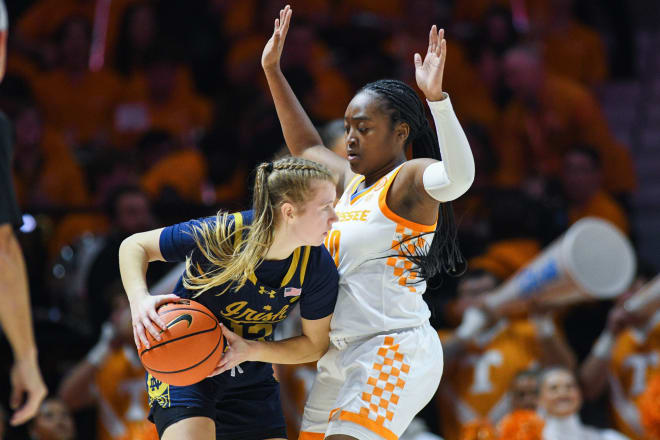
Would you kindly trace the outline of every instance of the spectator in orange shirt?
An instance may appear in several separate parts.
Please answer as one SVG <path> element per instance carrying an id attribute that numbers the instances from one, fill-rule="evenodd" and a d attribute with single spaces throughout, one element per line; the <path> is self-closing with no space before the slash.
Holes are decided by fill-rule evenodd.
<path id="1" fill-rule="evenodd" d="M 505 78 L 514 95 L 506 110 L 500 123 L 501 135 L 497 140 L 499 145 L 500 167 L 498 180 L 501 185 L 519 185 L 531 180 L 559 176 L 563 154 L 573 144 L 590 144 L 600 153 L 603 163 L 604 186 L 607 190 L 617 194 L 630 192 L 635 186 L 635 176 L 629 152 L 615 141 L 596 101 L 584 87 L 568 79 L 547 74 L 539 52 L 532 46 L 520 46 L 510 50 L 505 57 Z"/>
<path id="2" fill-rule="evenodd" d="M 145 67 L 144 64 L 146 57 L 155 44 L 159 33 L 158 24 L 153 4 L 147 1 L 130 5 L 126 10 L 122 16 L 118 33 L 117 48 L 114 54 L 113 59 L 114 68 L 124 77 L 128 77 L 133 73 Z"/>
<path id="3" fill-rule="evenodd" d="M 74 145 L 88 142 L 105 140 L 109 132 L 112 113 L 122 84 L 115 75 L 107 71 L 90 72 L 87 65 L 90 46 L 90 23 L 82 17 L 70 17 L 59 30 L 58 45 L 60 61 L 58 68 L 50 72 L 37 77 L 34 84 L 35 94 L 44 111 L 46 121 L 60 130 L 67 136 L 67 140 Z"/>
<path id="4" fill-rule="evenodd" d="M 95 0 L 40 0 L 34 2 L 18 21 L 16 36 L 17 37 L 13 44 L 24 53 L 37 58 L 42 65 L 48 68 L 53 67 L 57 57 L 57 49 L 51 39 L 63 25 L 73 16 L 81 17 L 90 23 L 94 20 L 96 7 L 99 2 Z M 128 5 L 141 0 L 113 0 L 109 6 L 105 53 L 107 58 L 114 50 L 119 19 Z"/>
<path id="5" fill-rule="evenodd" d="M 149 410 L 146 393 L 144 393 L 144 369 L 141 364 L 133 340 L 130 310 L 127 299 L 119 282 L 107 284 L 104 291 L 93 292 L 92 295 L 107 296 L 106 301 L 112 304 L 111 313 L 103 325 L 103 330 L 98 342 L 89 352 L 86 357 L 71 369 L 62 381 L 58 394 L 74 412 L 86 407 L 98 407 L 97 428 L 97 439 L 102 440 L 144 440 L 157 438 L 155 427 L 146 420 Z"/>
<path id="6" fill-rule="evenodd" d="M 178 140 L 165 131 L 151 131 L 144 135 L 139 144 L 140 154 L 143 158 L 143 174 L 141 178 L 142 187 L 151 199 L 171 204 L 180 202 L 197 203 L 202 203 L 202 191 L 207 179 L 208 171 L 206 159 L 195 147 L 183 147 Z"/>
<path id="7" fill-rule="evenodd" d="M 593 87 L 598 85 L 607 78 L 608 70 L 604 43 L 601 36 L 595 31 L 577 21 L 573 15 L 574 0 L 553 0 L 548 23 L 543 36 L 543 55 L 549 70 L 557 74 L 568 77 L 588 87 Z"/>
<path id="8" fill-rule="evenodd" d="M 15 141 L 14 180 L 19 202 L 24 208 L 78 208 L 87 206 L 90 199 L 83 173 L 75 161 L 67 147 L 57 133 L 45 127 L 39 111 L 34 105 L 28 104 L 21 109 L 15 119 Z"/>
<path id="9" fill-rule="evenodd" d="M 564 157 L 562 175 L 562 184 L 567 204 L 569 226 L 584 217 L 593 216 L 602 218 L 611 222 L 626 234 L 630 232 L 628 219 L 623 209 L 602 187 L 602 165 L 600 157 L 596 150 L 587 146 L 577 146 L 568 151 Z"/>
<path id="10" fill-rule="evenodd" d="M 120 139 L 131 139 L 123 145 L 131 145 L 132 141 L 149 130 L 154 129 L 164 130 L 176 136 L 185 143 L 193 142 L 208 128 L 212 118 L 212 109 L 210 103 L 195 92 L 192 88 L 190 77 L 177 64 L 167 47 L 154 47 L 146 57 L 144 74 L 139 73 L 131 80 L 115 113 L 114 130 Z"/>

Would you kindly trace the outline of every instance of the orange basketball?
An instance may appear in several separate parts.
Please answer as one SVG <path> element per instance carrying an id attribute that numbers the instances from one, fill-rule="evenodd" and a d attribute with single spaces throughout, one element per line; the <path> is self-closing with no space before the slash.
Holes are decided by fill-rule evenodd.
<path id="1" fill-rule="evenodd" d="M 201 304 L 190 300 L 183 299 L 177 302 L 165 304 L 158 309 L 158 313 L 168 327 L 161 334 L 161 340 L 157 341 L 147 332 L 150 348 L 140 347 L 140 358 L 145 369 L 157 379 L 171 385 L 184 386 L 196 383 L 207 377 L 215 368 L 222 356 L 223 350 L 223 336 L 218 321 L 210 310 Z"/>

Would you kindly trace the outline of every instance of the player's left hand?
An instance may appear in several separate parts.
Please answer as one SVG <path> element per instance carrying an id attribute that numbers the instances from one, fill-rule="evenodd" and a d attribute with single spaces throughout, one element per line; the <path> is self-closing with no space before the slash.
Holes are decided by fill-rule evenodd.
<path id="1" fill-rule="evenodd" d="M 240 363 L 250 360 L 250 357 L 252 353 L 252 347 L 249 341 L 234 333 L 221 323 L 220 325 L 228 348 L 223 355 L 220 361 L 213 372 L 208 376 L 211 377 L 232 369 L 239 366 Z"/>
<path id="2" fill-rule="evenodd" d="M 415 73 L 417 85 L 429 101 L 438 101 L 444 99 L 442 84 L 445 61 L 446 61 L 446 41 L 444 38 L 444 29 L 437 30 L 436 25 L 433 25 L 429 34 L 429 43 L 426 55 L 423 60 L 419 53 L 414 54 Z"/>

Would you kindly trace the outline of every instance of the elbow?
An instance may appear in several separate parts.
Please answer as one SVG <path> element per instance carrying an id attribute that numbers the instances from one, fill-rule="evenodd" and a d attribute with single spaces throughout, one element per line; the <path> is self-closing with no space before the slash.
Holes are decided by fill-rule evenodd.
<path id="1" fill-rule="evenodd" d="M 310 357 L 309 362 L 313 362 L 317 361 L 328 351 L 330 342 L 329 337 L 318 341 L 314 345 L 314 349 L 312 354 Z"/>
<path id="2" fill-rule="evenodd" d="M 137 234 L 133 234 L 122 241 L 120 245 L 118 254 L 120 262 L 125 254 L 133 249 L 138 245 L 137 240 Z"/>
<path id="3" fill-rule="evenodd" d="M 456 199 L 464 194 L 469 190 L 472 185 L 474 181 L 474 168 L 472 172 L 467 175 L 453 181 L 452 182 L 452 186 L 455 187 L 454 195 L 453 199 Z"/>

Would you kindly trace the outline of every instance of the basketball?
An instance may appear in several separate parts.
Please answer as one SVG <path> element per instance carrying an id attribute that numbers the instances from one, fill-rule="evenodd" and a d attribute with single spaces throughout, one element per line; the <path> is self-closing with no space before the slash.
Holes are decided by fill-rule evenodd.
<path id="1" fill-rule="evenodd" d="M 147 332 L 150 348 L 140 347 L 140 359 L 146 370 L 159 380 L 171 385 L 182 386 L 194 384 L 206 378 L 215 368 L 222 356 L 223 350 L 223 336 L 218 321 L 210 310 L 201 304 L 194 301 L 183 299 L 177 302 L 165 304 L 158 309 L 158 313 L 168 328 L 161 332 L 161 340 L 157 341 Z"/>

